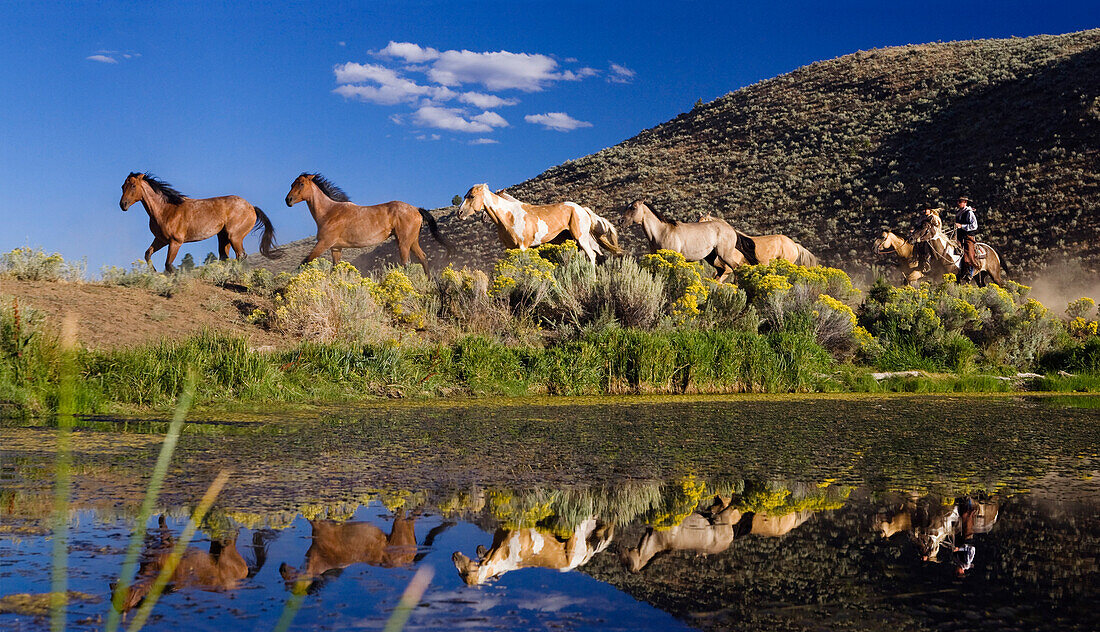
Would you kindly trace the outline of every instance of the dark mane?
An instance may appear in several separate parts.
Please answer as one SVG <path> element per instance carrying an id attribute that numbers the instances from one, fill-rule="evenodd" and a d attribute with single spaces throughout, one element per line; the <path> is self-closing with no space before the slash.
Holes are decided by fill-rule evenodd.
<path id="1" fill-rule="evenodd" d="M 303 172 L 301 176 L 312 176 L 312 180 L 324 194 L 333 200 L 339 202 L 351 202 L 347 195 L 342 189 L 326 179 L 321 173 L 307 173 Z"/>
<path id="2" fill-rule="evenodd" d="M 646 203 L 647 208 L 662 222 L 668 224 L 676 225 L 681 223 L 669 217 L 663 213 L 658 211 Z"/>
<path id="3" fill-rule="evenodd" d="M 182 204 L 187 197 L 175 189 L 169 184 L 158 179 L 151 174 L 130 173 L 130 177 L 141 176 L 148 183 L 153 190 L 164 196 L 168 203 L 175 205 Z"/>

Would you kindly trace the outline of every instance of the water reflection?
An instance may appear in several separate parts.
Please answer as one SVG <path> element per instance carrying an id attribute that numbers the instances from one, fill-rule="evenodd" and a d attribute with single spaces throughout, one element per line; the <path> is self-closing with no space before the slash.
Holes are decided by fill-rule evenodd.
<path id="1" fill-rule="evenodd" d="M 880 511 L 876 517 L 876 529 L 886 540 L 902 534 L 915 546 L 916 553 L 923 562 L 949 563 L 954 566 L 957 575 L 963 577 L 973 566 L 978 551 L 973 536 L 987 533 L 993 528 L 999 516 L 1000 503 L 988 497 L 963 496 L 956 499 L 934 495 L 919 496 L 916 492 L 903 495 Z"/>
<path id="2" fill-rule="evenodd" d="M 185 549 L 167 584 L 165 592 L 170 592 L 182 588 L 192 588 L 209 591 L 224 591 L 236 589 L 242 580 L 259 570 L 262 561 L 252 569 L 237 549 L 237 534 L 231 537 L 211 539 L 207 550 L 191 547 Z M 125 612 L 138 606 L 153 587 L 154 582 L 168 561 L 176 540 L 166 523 L 165 516 L 158 517 L 158 527 L 147 533 L 137 575 L 120 607 Z M 114 591 L 114 583 L 109 588 Z"/>
<path id="3" fill-rule="evenodd" d="M 358 521 L 341 522 L 321 519 L 308 520 L 311 530 L 311 544 L 305 555 L 305 564 L 301 569 L 295 568 L 284 562 L 280 567 L 280 574 L 290 589 L 295 582 L 309 581 L 308 590 L 313 593 L 328 580 L 339 576 L 344 569 L 355 564 L 364 564 L 386 568 L 405 567 L 412 565 L 417 558 L 418 549 L 414 531 L 415 517 L 402 510 L 393 517 L 389 533 L 370 523 Z M 428 546 L 439 532 L 438 527 L 426 538 Z"/>
<path id="4" fill-rule="evenodd" d="M 470 559 L 460 552 L 455 552 L 451 558 L 465 584 L 471 586 L 481 585 L 510 571 L 535 567 L 563 571 L 569 571 L 588 563 L 594 556 L 607 548 L 614 535 L 614 526 L 590 517 L 579 522 L 571 533 L 560 535 L 545 529 L 533 528 L 517 529 L 496 529 L 490 549 L 480 544 L 476 550 L 478 559 Z"/>

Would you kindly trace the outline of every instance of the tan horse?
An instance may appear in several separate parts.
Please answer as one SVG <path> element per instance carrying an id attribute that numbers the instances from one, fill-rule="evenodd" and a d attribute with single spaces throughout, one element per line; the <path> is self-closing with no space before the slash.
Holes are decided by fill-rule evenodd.
<path id="1" fill-rule="evenodd" d="M 200 199 L 188 198 L 164 182 L 144 173 L 129 173 L 122 186 L 121 209 L 125 211 L 139 200 L 150 215 L 150 229 L 155 238 L 145 254 L 145 260 L 149 265 L 153 254 L 165 246 L 169 246 L 165 268 L 168 273 L 174 270 L 173 262 L 182 244 L 199 241 L 217 235 L 219 243 L 219 259 L 226 260 L 231 246 L 238 260 L 246 256 L 243 246 L 244 237 L 250 232 L 263 228 L 260 245 L 261 254 L 271 259 L 281 256 L 274 251 L 275 235 L 271 222 L 261 210 L 238 196 L 228 196 Z"/>
<path id="2" fill-rule="evenodd" d="M 352 203 L 343 191 L 319 174 L 302 173 L 295 179 L 285 199 L 286 205 L 290 207 L 304 200 L 317 224 L 317 244 L 301 263 L 308 263 L 329 249 L 334 264 L 340 262 L 343 247 L 359 248 L 370 247 L 383 243 L 392 236 L 396 237 L 400 260 L 403 265 L 408 264 L 410 251 L 416 256 L 426 271 L 430 271 L 429 263 L 419 244 L 419 232 L 426 221 L 433 237 L 447 249 L 448 255 L 452 254 L 452 247 L 439 232 L 436 220 L 426 209 L 418 208 L 401 201 L 392 201 L 377 205 L 363 206 Z"/>
<path id="3" fill-rule="evenodd" d="M 389 568 L 410 566 L 416 560 L 417 546 L 414 533 L 414 518 L 407 517 L 403 512 L 395 517 L 390 533 L 386 534 L 377 526 L 364 522 L 339 522 L 328 520 L 310 520 L 312 531 L 312 542 L 306 554 L 305 565 L 302 569 L 296 569 L 285 563 L 280 566 L 280 573 L 286 582 L 309 581 L 322 581 L 330 572 L 359 563 Z"/>
<path id="4" fill-rule="evenodd" d="M 686 551 L 704 555 L 717 554 L 726 551 L 736 539 L 750 534 L 766 537 L 779 537 L 788 533 L 807 521 L 814 514 L 809 510 L 780 515 L 772 515 L 761 513 L 742 513 L 731 505 L 729 500 L 716 497 L 714 504 L 705 514 L 693 512 L 678 525 L 662 530 L 648 528 L 636 547 L 620 550 L 620 559 L 631 572 L 640 572 L 657 556 L 665 552 Z"/>
<path id="5" fill-rule="evenodd" d="M 641 201 L 636 201 L 625 209 L 621 219 L 621 225 L 626 226 L 640 223 L 649 241 L 651 254 L 661 249 L 673 250 L 680 253 L 689 261 L 705 261 L 716 269 L 716 280 L 721 283 L 732 272 L 733 268 L 746 263 L 745 256 L 737 249 L 738 233 L 728 223 L 721 221 L 680 222 L 672 220 L 653 210 Z"/>
<path id="6" fill-rule="evenodd" d="M 460 576 L 467 585 L 480 585 L 509 571 L 533 567 L 553 569 L 565 572 L 588 563 L 594 555 L 606 549 L 613 536 L 614 530 L 612 525 L 607 525 L 593 518 L 588 518 L 577 525 L 572 535 L 563 540 L 550 533 L 534 528 L 514 530 L 497 529 L 491 548 L 477 547 L 477 560 L 470 559 L 460 552 L 453 553 L 452 560 Z"/>
<path id="7" fill-rule="evenodd" d="M 209 551 L 203 551 L 197 548 L 190 547 L 185 550 L 168 582 L 168 589 L 193 588 L 216 592 L 234 590 L 250 573 L 250 568 L 237 549 L 235 535 L 228 539 L 211 540 Z M 119 610 L 124 613 L 139 605 L 152 588 L 157 578 L 171 554 L 175 539 L 166 526 L 165 520 L 162 515 L 159 520 L 159 529 L 150 533 L 152 546 L 147 541 L 147 547 L 136 578 L 123 598 Z M 113 584 L 111 590 L 116 590 Z"/>
<path id="8" fill-rule="evenodd" d="M 894 254 L 896 258 L 896 265 L 906 284 L 917 285 L 925 276 L 919 269 L 919 263 L 914 251 L 914 245 L 902 237 L 890 231 L 884 231 L 875 244 L 875 249 L 878 254 Z M 978 242 L 977 247 L 982 265 L 980 270 L 974 277 L 975 284 L 985 286 L 989 279 L 999 284 L 1002 282 L 1003 263 L 998 253 L 988 244 Z M 961 257 L 953 246 L 946 248 L 944 257 L 934 253 L 932 259 L 933 271 L 940 274 L 947 273 L 958 275 L 961 271 Z M 963 278 L 959 282 L 967 282 Z"/>
<path id="9" fill-rule="evenodd" d="M 818 259 L 800 244 L 783 234 L 751 236 L 737 230 L 738 242 L 738 247 L 747 262 L 752 263 L 766 264 L 775 259 L 783 259 L 795 264 L 809 267 L 818 266 Z M 711 215 L 703 215 L 699 222 L 716 221 L 729 225 L 724 219 Z"/>
<path id="10" fill-rule="evenodd" d="M 543 205 L 535 205 L 524 203 L 506 194 L 494 194 L 486 184 L 477 184 L 469 190 L 457 212 L 459 219 L 467 219 L 479 212 L 485 212 L 496 226 L 502 243 L 506 249 L 524 249 L 551 242 L 564 233 L 572 237 L 594 264 L 597 254 L 602 254 L 601 246 L 614 254 L 622 254 L 616 230 L 610 222 L 587 208 L 572 202 L 565 202 Z"/>

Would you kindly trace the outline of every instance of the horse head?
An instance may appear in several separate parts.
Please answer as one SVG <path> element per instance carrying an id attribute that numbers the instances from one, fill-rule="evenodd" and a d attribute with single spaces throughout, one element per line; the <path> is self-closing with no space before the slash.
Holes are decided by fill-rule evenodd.
<path id="1" fill-rule="evenodd" d="M 313 179 L 316 174 L 311 174 L 303 173 L 295 179 L 285 199 L 286 206 L 290 207 L 304 200 L 307 188 L 313 186 Z"/>
<path id="2" fill-rule="evenodd" d="M 126 178 L 122 186 L 122 196 L 119 204 L 122 211 L 127 211 L 129 207 L 143 198 L 144 194 L 143 188 L 141 185 L 145 178 L 145 173 L 140 173 L 132 172 Z"/>
<path id="3" fill-rule="evenodd" d="M 627 227 L 634 224 L 641 224 L 644 219 L 645 210 L 649 210 L 646 204 L 639 200 L 626 206 L 620 220 L 620 226 Z"/>
<path id="4" fill-rule="evenodd" d="M 464 220 L 472 216 L 476 213 L 486 210 L 488 197 L 491 194 L 487 184 L 476 184 L 465 195 L 461 204 L 457 212 L 458 218 Z"/>
<path id="5" fill-rule="evenodd" d="M 895 236 L 889 231 L 883 231 L 879 239 L 875 243 L 875 249 L 877 254 L 889 254 L 895 251 L 894 238 Z"/>

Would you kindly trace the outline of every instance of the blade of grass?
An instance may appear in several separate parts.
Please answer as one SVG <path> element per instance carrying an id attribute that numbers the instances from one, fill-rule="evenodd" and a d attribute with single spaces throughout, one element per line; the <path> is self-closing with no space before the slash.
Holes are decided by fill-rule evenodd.
<path id="1" fill-rule="evenodd" d="M 186 549 L 206 514 L 226 483 L 230 475 L 229 470 L 222 470 L 215 478 L 195 509 L 187 526 L 175 544 L 169 556 L 129 626 L 126 632 L 137 632 L 147 620 L 160 596 L 173 575 Z"/>
<path id="2" fill-rule="evenodd" d="M 286 632 L 288 629 L 301 606 L 307 593 L 310 581 L 305 579 L 298 579 L 293 585 L 290 596 L 284 604 L 283 610 L 272 632 Z"/>
<path id="3" fill-rule="evenodd" d="M 120 577 L 112 598 L 112 603 L 105 628 L 106 632 L 115 632 L 119 624 L 122 606 L 126 599 L 136 569 L 138 558 L 144 539 L 149 519 L 152 514 L 185 419 L 194 397 L 196 383 L 195 370 L 191 367 L 187 371 L 183 389 L 181 393 L 148 486 L 145 497 L 135 524 L 135 530 L 130 540 L 122 567 Z"/>
<path id="4" fill-rule="evenodd" d="M 434 571 L 431 566 L 421 566 L 413 576 L 388 621 L 383 632 L 398 632 L 403 629 L 412 611 L 416 607 L 431 581 Z"/>
<path id="5" fill-rule="evenodd" d="M 76 317 L 69 313 L 62 323 L 62 349 L 58 395 L 55 491 L 53 514 L 53 538 L 51 592 L 49 601 L 50 609 L 50 632 L 64 631 L 67 601 L 67 552 L 71 482 L 71 436 L 73 420 L 75 377 L 75 343 Z"/>

